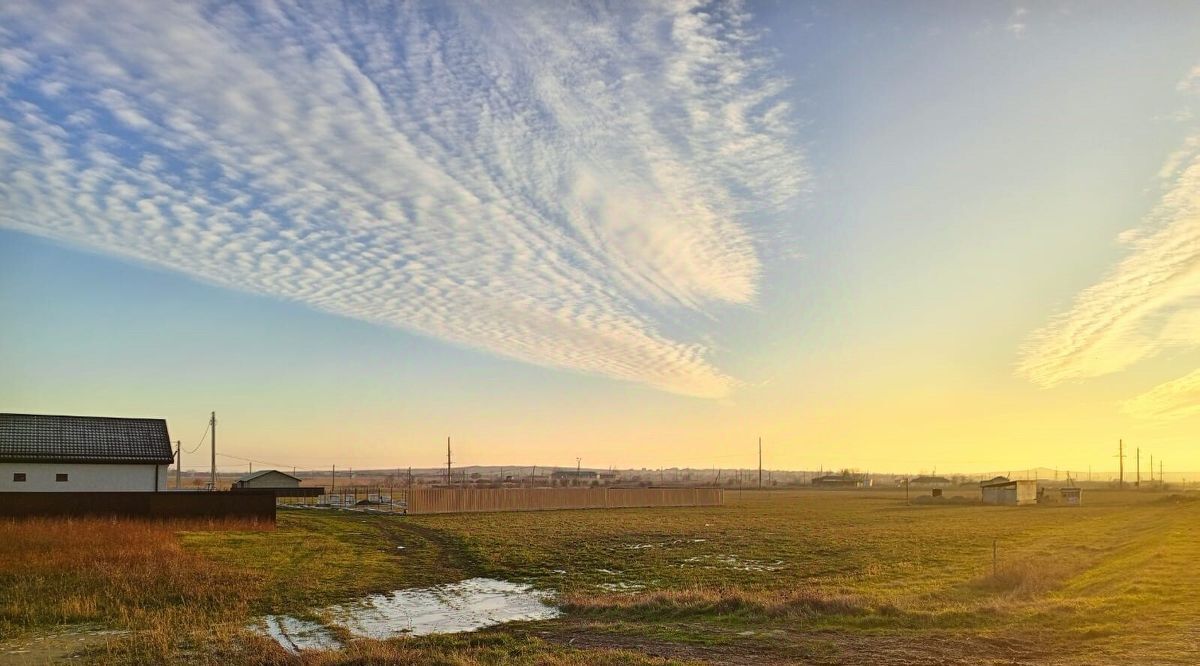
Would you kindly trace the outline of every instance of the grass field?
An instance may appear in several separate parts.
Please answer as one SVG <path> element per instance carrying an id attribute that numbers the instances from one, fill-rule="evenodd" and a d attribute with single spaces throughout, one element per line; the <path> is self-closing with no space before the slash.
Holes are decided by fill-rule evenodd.
<path id="1" fill-rule="evenodd" d="M 27 640 L 66 625 L 125 630 L 91 643 L 86 656 L 95 662 L 288 663 L 688 663 L 1198 663 L 1200 653 L 1200 502 L 1174 494 L 1086 492 L 1084 507 L 913 506 L 890 492 L 731 492 L 724 507 L 452 515 L 409 517 L 307 510 L 281 510 L 277 526 L 131 523 L 99 520 L 0 522 L 0 633 L 9 641 Z M 372 592 L 457 581 L 474 575 L 524 582 L 552 591 L 565 614 L 559 620 L 505 625 L 473 634 L 354 642 L 343 652 L 292 654 L 244 629 L 253 617 L 266 613 L 304 614 Z"/>

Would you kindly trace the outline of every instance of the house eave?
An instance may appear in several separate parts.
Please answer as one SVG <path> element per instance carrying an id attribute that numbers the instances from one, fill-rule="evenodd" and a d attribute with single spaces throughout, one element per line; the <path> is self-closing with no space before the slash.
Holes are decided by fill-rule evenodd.
<path id="1" fill-rule="evenodd" d="M 109 458 L 103 459 L 71 457 L 29 456 L 21 457 L 0 457 L 0 463 L 51 463 L 94 464 L 128 464 L 151 465 L 169 465 L 174 463 L 174 458 L 158 459 L 133 459 Z"/>

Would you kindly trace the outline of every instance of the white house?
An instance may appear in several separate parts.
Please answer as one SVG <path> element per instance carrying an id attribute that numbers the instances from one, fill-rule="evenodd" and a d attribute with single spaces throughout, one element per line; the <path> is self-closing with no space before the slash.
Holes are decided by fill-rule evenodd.
<path id="1" fill-rule="evenodd" d="M 166 489 L 167 467 L 175 461 L 165 419 L 93 417 L 15 414 L 2 413 L 0 417 L 0 492 L 32 492 L 131 491 L 154 492 Z"/>

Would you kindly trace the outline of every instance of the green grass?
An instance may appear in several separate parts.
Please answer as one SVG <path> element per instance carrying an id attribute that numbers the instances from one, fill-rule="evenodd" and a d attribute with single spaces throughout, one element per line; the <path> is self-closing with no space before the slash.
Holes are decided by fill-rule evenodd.
<path id="1" fill-rule="evenodd" d="M 267 532 L 230 532 L 208 531 L 180 533 L 181 542 L 191 551 L 257 577 L 265 582 L 250 607 L 261 613 L 286 613 L 402 587 L 430 585 L 460 580 L 470 575 L 460 549 L 455 547 L 452 536 L 433 533 L 397 519 L 345 512 L 280 510 L 276 530 Z"/>
<path id="2" fill-rule="evenodd" d="M 215 530 L 202 526 L 95 525 L 83 531 L 49 523 L 0 523 L 0 632 L 31 635 L 55 625 L 85 622 L 135 631 L 92 654 L 98 661 L 315 664 L 392 662 L 557 664 L 719 660 L 836 663 L 905 659 L 914 663 L 1053 661 L 1075 655 L 1090 663 L 1192 663 L 1200 609 L 1200 503 L 1146 493 L 1088 491 L 1083 507 L 912 506 L 889 492 L 732 492 L 724 507 L 449 515 L 410 517 L 307 510 L 282 510 L 275 529 Z M 454 581 L 480 575 L 527 582 L 556 592 L 566 615 L 557 621 L 508 625 L 473 635 L 355 642 L 344 652 L 293 657 L 243 629 L 251 618 L 262 613 L 304 613 L 374 592 Z M 137 537 L 120 547 L 104 536 L 129 533 Z M 993 540 L 999 560 L 993 573 Z"/>
<path id="3" fill-rule="evenodd" d="M 481 524 L 468 515 L 421 517 L 420 523 L 459 535 L 492 576 L 526 580 L 562 592 L 571 616 L 598 621 L 590 628 L 643 633 L 650 628 L 710 642 L 764 627 L 837 632 L 850 639 L 866 634 L 909 635 L 913 641 L 984 636 L 1014 644 L 1032 641 L 1028 654 L 1044 659 L 1048 651 L 1086 649 L 1105 659 L 1148 657 L 1187 662 L 1186 652 L 1149 650 L 1154 641 L 1134 636 L 1131 627 L 1167 646 L 1187 646 L 1181 635 L 1195 637 L 1194 621 L 1200 602 L 1184 590 L 1200 591 L 1200 582 L 1187 563 L 1200 555 L 1200 533 L 1190 527 L 1200 516 L 1198 503 L 1159 502 L 1153 494 L 1090 492 L 1083 507 L 910 506 L 894 494 L 875 492 L 730 493 L 725 507 L 657 511 L 629 510 L 589 513 L 501 514 Z M 613 583 L 641 586 L 636 594 L 607 594 Z M 993 540 L 999 560 L 993 575 Z M 679 625 L 704 625 L 680 632 Z"/>

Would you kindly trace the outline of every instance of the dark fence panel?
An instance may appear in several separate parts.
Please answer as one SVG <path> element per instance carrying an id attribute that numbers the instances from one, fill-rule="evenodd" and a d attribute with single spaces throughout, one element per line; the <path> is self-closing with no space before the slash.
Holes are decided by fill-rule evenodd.
<path id="1" fill-rule="evenodd" d="M 238 494 L 253 493 L 269 493 L 278 498 L 292 498 L 319 497 L 324 494 L 324 487 L 306 487 L 272 488 L 239 488 L 235 486 L 229 490 L 232 493 Z"/>
<path id="2" fill-rule="evenodd" d="M 0 492 L 0 516 L 58 516 L 109 515 L 155 518 L 231 518 L 276 521 L 275 494 L 271 491 L 260 492 L 244 491 L 235 493 L 198 491 L 172 491 L 162 492 Z"/>

